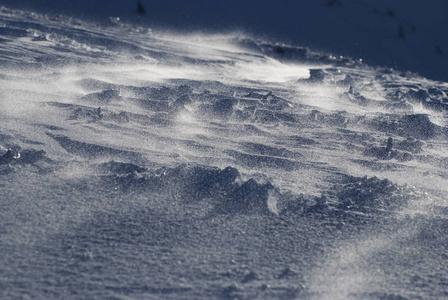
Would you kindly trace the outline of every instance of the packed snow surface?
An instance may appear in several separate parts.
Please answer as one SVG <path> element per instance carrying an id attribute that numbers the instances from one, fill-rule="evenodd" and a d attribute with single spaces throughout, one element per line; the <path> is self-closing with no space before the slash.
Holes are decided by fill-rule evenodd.
<path id="1" fill-rule="evenodd" d="M 448 297 L 448 184 L 447 125 L 448 83 L 432 81 L 410 73 L 366 66 L 359 60 L 328 55 L 305 48 L 272 43 L 241 34 L 214 35 L 210 34 L 179 35 L 154 32 L 143 26 L 130 25 L 112 17 L 108 23 L 91 23 L 61 16 L 51 17 L 0 7 L 0 299 L 410 299 L 442 299 Z"/>

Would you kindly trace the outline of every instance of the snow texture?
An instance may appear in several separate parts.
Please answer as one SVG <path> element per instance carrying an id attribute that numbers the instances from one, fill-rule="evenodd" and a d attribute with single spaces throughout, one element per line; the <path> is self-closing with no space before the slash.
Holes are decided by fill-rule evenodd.
<path id="1" fill-rule="evenodd" d="M 0 254 L 0 299 L 442 299 L 448 297 L 448 266 L 447 137 L 448 84 L 407 72 L 369 66 L 358 59 L 335 56 L 307 48 L 276 43 L 242 34 L 178 34 L 158 31 L 110 17 L 108 22 L 92 22 L 59 15 L 48 15 L 0 7 Z M 343 1 L 328 1 L 336 10 Z M 150 8 L 141 0 L 146 10 L 139 15 L 149 14 Z"/>

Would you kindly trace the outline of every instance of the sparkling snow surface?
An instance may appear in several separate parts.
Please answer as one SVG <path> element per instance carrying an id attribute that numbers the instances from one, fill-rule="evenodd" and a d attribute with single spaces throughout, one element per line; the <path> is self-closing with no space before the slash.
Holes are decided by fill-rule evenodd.
<path id="1" fill-rule="evenodd" d="M 447 136 L 448 85 L 406 73 L 370 67 L 350 58 L 337 58 L 302 48 L 274 44 L 239 34 L 183 36 L 159 33 L 111 19 L 109 24 L 95 24 L 64 17 L 48 17 L 0 7 L 0 299 L 410 299 L 442 299 L 448 297 L 448 163 Z"/>

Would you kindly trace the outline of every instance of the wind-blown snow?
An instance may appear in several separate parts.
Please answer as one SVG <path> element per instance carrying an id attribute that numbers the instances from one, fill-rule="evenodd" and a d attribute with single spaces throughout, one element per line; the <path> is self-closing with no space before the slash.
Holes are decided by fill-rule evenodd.
<path id="1" fill-rule="evenodd" d="M 1 7 L 0 12 L 0 238 L 0 298 L 99 299 L 197 298 L 212 299 L 386 299 L 443 298 L 448 295 L 447 246 L 447 131 L 446 120 L 448 84 L 393 70 L 368 66 L 356 59 L 336 57 L 304 48 L 266 42 L 240 33 L 191 35 L 161 34 L 113 19 L 106 25 L 71 18 L 46 16 Z"/>
<path id="2" fill-rule="evenodd" d="M 266 1 L 238 0 L 216 1 L 139 0 L 145 10 L 145 14 L 137 14 L 137 1 L 121 0 L 20 0 L 0 0 L 0 4 L 21 8 L 31 8 L 42 13 L 53 14 L 67 14 L 95 20 L 106 20 L 111 16 L 118 17 L 127 22 L 148 25 L 158 31 L 169 29 L 188 34 L 192 31 L 225 32 L 242 29 L 267 39 L 296 45 L 307 46 L 335 54 L 360 58 L 370 64 L 397 68 L 403 71 L 411 71 L 436 80 L 448 81 L 448 38 L 446 32 L 448 25 L 448 2 L 444 0 L 429 0 L 424 2 L 404 0 L 344 0 Z"/>

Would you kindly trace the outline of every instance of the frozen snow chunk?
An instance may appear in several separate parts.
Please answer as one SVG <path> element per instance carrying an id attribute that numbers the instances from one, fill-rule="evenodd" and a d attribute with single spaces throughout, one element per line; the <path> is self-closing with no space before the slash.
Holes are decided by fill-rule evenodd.
<path id="1" fill-rule="evenodd" d="M 310 77 L 306 79 L 300 79 L 299 82 L 310 83 L 323 83 L 324 80 L 326 76 L 326 73 L 321 69 L 310 69 L 309 71 L 310 73 Z"/>
<path id="2" fill-rule="evenodd" d="M 413 159 L 413 157 L 410 153 L 391 149 L 388 149 L 388 147 L 369 147 L 362 153 L 366 156 L 374 157 L 379 159 L 382 160 L 386 160 L 395 159 L 401 161 L 409 161 Z"/>
<path id="3" fill-rule="evenodd" d="M 428 89 L 428 93 L 429 93 L 432 99 L 435 99 L 443 101 L 443 100 L 447 98 L 447 97 L 446 93 L 442 90 L 439 89 L 435 87 L 433 87 Z"/>
<path id="4" fill-rule="evenodd" d="M 402 117 L 401 122 L 402 127 L 405 132 L 409 134 L 409 136 L 416 138 L 427 139 L 435 137 L 441 133 L 441 128 L 430 121 L 428 115 L 424 114 L 416 114 L 412 115 L 406 115 Z"/>
<path id="5" fill-rule="evenodd" d="M 42 150 L 26 149 L 22 150 L 20 146 L 13 146 L 7 150 L 4 154 L 0 156 L 0 165 L 11 164 L 33 164 L 41 160 L 51 161 L 46 157 L 46 152 Z"/>
<path id="6" fill-rule="evenodd" d="M 32 41 L 41 42 L 48 41 L 49 39 L 47 34 L 39 34 L 35 35 L 32 39 Z"/>
<path id="7" fill-rule="evenodd" d="M 8 164 L 17 160 L 20 158 L 20 152 L 21 148 L 18 146 L 14 146 L 6 150 L 6 152 L 1 155 L 0 158 L 0 165 L 4 164 Z"/>
<path id="8" fill-rule="evenodd" d="M 269 191 L 274 189 L 274 187 L 271 183 L 259 184 L 254 179 L 250 179 L 230 193 L 228 197 L 223 198 L 217 209 L 217 213 L 252 213 L 271 214 L 273 213 L 268 206 L 269 195 Z"/>
<path id="9" fill-rule="evenodd" d="M 342 94 L 341 98 L 357 104 L 361 106 L 368 106 L 372 101 L 363 96 L 357 91 L 356 92 L 352 86 L 350 86 L 349 91 L 343 94 Z"/>
<path id="10" fill-rule="evenodd" d="M 72 111 L 71 116 L 70 114 L 69 120 L 76 120 L 84 118 L 90 119 L 91 122 L 94 122 L 100 120 L 104 117 L 101 107 L 96 108 L 86 107 L 81 107 L 73 106 L 74 107 L 71 107 Z"/>
<path id="11" fill-rule="evenodd" d="M 414 89 L 410 89 L 404 96 L 407 100 L 411 101 L 424 102 L 430 100 L 430 96 L 428 92 L 427 91 L 422 89 L 418 90 Z"/>
<path id="12" fill-rule="evenodd" d="M 231 167 L 220 169 L 214 167 L 181 165 L 174 168 L 163 168 L 151 173 L 133 164 L 125 163 L 117 163 L 113 161 L 99 166 L 100 171 L 114 173 L 105 175 L 103 179 L 106 183 L 115 185 L 125 191 L 137 191 L 146 192 L 151 191 L 164 192 L 169 191 L 169 195 L 176 195 L 176 199 L 183 201 L 198 203 L 206 199 L 212 200 L 215 206 L 214 212 L 218 214 L 247 213 L 262 214 L 277 214 L 277 201 L 281 194 L 270 182 L 259 183 L 252 178 L 242 183 L 239 171 L 235 168 Z"/>
<path id="13" fill-rule="evenodd" d="M 19 163 L 26 164 L 32 164 L 38 162 L 36 161 L 45 160 L 49 161 L 48 160 L 47 156 L 45 151 L 41 150 L 27 149 L 25 149 L 20 152 L 20 157 L 18 160 Z"/>
<path id="14" fill-rule="evenodd" d="M 411 137 L 424 140 L 434 138 L 441 135 L 445 132 L 443 128 L 431 122 L 427 114 L 411 114 L 409 115 L 400 116 L 390 115 L 386 115 L 375 119 L 371 121 L 371 125 L 376 129 L 390 134 L 396 134 L 405 137 Z"/>
<path id="15" fill-rule="evenodd" d="M 385 210 L 392 210 L 400 207 L 406 204 L 409 198 L 404 188 L 396 185 L 386 178 L 382 180 L 376 177 L 367 178 L 369 177 L 353 177 L 349 176 L 339 187 L 338 185 L 336 196 L 339 202 L 337 206 L 340 209 L 346 210 L 367 212 L 373 210 L 377 211 L 378 209 Z"/>
<path id="16" fill-rule="evenodd" d="M 318 83 L 322 83 L 325 78 L 325 72 L 321 69 L 310 69 L 310 73 L 309 82 Z"/>

